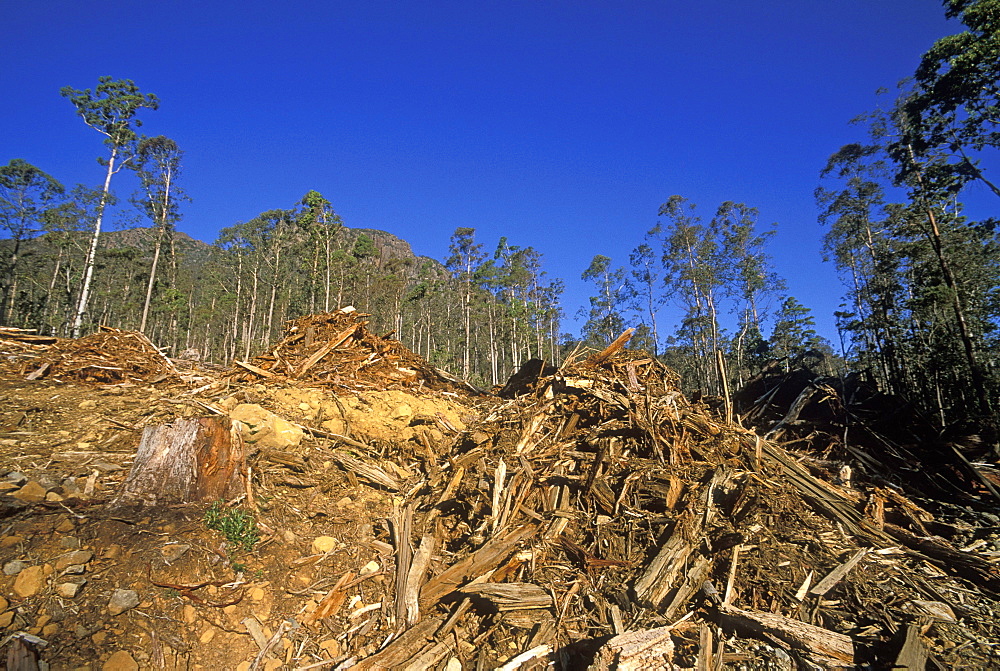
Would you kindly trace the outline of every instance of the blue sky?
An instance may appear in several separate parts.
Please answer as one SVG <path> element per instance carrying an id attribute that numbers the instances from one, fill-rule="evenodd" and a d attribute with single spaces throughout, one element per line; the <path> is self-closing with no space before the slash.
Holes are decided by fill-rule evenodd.
<path id="1" fill-rule="evenodd" d="M 443 259 L 455 227 L 472 226 L 489 251 L 501 236 L 541 251 L 548 273 L 566 280 L 565 311 L 572 316 L 591 292 L 579 277 L 595 253 L 605 254 L 621 265 L 657 219 L 658 206 L 674 193 L 690 198 L 707 220 L 723 200 L 757 206 L 762 224 L 778 223 L 771 254 L 792 295 L 813 310 L 822 332 L 830 338 L 842 290 L 832 265 L 820 262 L 821 234 L 813 192 L 825 159 L 843 144 L 864 138 L 848 120 L 873 108 L 877 87 L 891 87 L 913 72 L 920 56 L 938 37 L 959 31 L 936 0 L 803 0 L 627 1 L 386 2 L 147 2 L 60 0 L 0 3 L 0 25 L 5 26 L 0 115 L 0 161 L 23 157 L 68 185 L 100 183 L 100 136 L 82 124 L 59 88 L 93 88 L 101 75 L 130 79 L 162 100 L 160 110 L 143 114 L 145 134 L 171 136 L 186 153 L 181 184 L 191 197 L 179 229 L 210 243 L 219 230 L 265 210 L 293 206 L 309 188 L 325 194 L 348 226 L 384 229 L 410 242 L 416 253 Z M 134 188 L 127 178 L 116 179 L 120 197 Z M 669 326 L 678 316 L 671 305 L 661 318 Z"/>

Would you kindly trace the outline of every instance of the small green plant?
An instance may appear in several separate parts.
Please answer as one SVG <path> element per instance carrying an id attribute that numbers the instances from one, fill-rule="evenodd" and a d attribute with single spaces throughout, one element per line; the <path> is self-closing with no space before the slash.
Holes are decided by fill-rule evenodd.
<path id="1" fill-rule="evenodd" d="M 207 527 L 223 534 L 231 549 L 241 549 L 247 552 L 252 551 L 253 547 L 260 539 L 253 515 L 247 511 L 237 508 L 227 510 L 224 501 L 219 500 L 212 504 L 205 512 L 204 521 Z"/>

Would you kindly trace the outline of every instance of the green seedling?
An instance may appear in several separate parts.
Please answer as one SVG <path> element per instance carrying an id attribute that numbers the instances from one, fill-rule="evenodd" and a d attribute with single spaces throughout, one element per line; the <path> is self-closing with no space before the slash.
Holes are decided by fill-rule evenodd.
<path id="1" fill-rule="evenodd" d="M 231 549 L 240 549 L 249 553 L 260 539 L 253 515 L 247 511 L 237 508 L 226 510 L 224 502 L 220 500 L 212 504 L 205 513 L 204 520 L 207 527 L 223 534 Z"/>

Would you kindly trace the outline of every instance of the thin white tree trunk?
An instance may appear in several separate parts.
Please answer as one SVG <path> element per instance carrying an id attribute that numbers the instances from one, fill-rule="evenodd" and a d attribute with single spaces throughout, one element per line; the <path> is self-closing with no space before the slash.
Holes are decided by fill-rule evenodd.
<path id="1" fill-rule="evenodd" d="M 162 210 L 158 224 L 158 230 L 149 280 L 147 285 L 140 326 L 139 331 L 145 333 L 152 293 L 155 281 L 159 258 L 164 235 L 166 231 L 166 224 L 167 214 L 169 210 L 169 204 L 171 181 L 172 174 L 168 167 L 165 177 L 164 192 Z"/>
<path id="2" fill-rule="evenodd" d="M 82 286 L 72 325 L 72 338 L 79 338 L 90 295 L 90 290 L 104 213 L 109 193 L 111 180 L 119 148 L 113 147 L 108 163 L 107 171 L 102 194 L 98 209 L 95 225 L 87 255 Z"/>

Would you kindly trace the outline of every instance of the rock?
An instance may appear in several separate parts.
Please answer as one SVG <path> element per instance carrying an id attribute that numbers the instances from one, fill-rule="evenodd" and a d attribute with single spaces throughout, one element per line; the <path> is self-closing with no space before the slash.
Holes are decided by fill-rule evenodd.
<path id="1" fill-rule="evenodd" d="M 55 570 L 60 571 L 66 569 L 70 566 L 86 564 L 92 560 L 94 553 L 88 550 L 76 550 L 56 558 L 54 565 Z"/>
<path id="2" fill-rule="evenodd" d="M 178 559 L 189 550 L 191 546 L 187 544 L 170 544 L 160 548 L 161 555 L 166 563 L 170 564 Z"/>
<path id="3" fill-rule="evenodd" d="M 3 573 L 9 576 L 16 575 L 29 566 L 29 563 L 19 560 L 13 560 L 4 564 L 3 569 Z"/>
<path id="4" fill-rule="evenodd" d="M 45 582 L 45 575 L 41 564 L 23 569 L 18 573 L 13 586 L 14 592 L 20 597 L 25 598 L 33 596 L 39 593 L 44 588 Z"/>
<path id="5" fill-rule="evenodd" d="M 64 479 L 61 486 L 65 497 L 70 498 L 79 498 L 82 493 L 76 478 L 71 476 Z M 67 520 L 71 525 L 72 521 Z"/>
<path id="6" fill-rule="evenodd" d="M 27 476 L 20 472 L 15 471 L 11 471 L 4 477 L 5 481 L 11 483 L 20 487 L 24 485 L 28 480 Z"/>
<path id="7" fill-rule="evenodd" d="M 9 610 L 0 614 L 0 628 L 8 628 L 12 624 L 13 620 L 15 614 L 13 610 Z"/>
<path id="8" fill-rule="evenodd" d="M 84 583 L 64 582 L 56 586 L 56 591 L 59 596 L 66 598 L 75 598 L 82 588 Z"/>
<path id="9" fill-rule="evenodd" d="M 265 598 L 266 594 L 264 590 L 259 587 L 254 587 L 250 592 L 250 598 L 254 601 L 261 601 Z"/>
<path id="10" fill-rule="evenodd" d="M 64 497 L 60 494 L 53 491 L 49 491 L 45 496 L 45 502 L 59 502 L 64 500 Z"/>
<path id="11" fill-rule="evenodd" d="M 312 544 L 313 551 L 316 553 L 326 553 L 331 551 L 339 546 L 339 542 L 336 538 L 328 536 L 320 536 L 315 538 Z"/>
<path id="12" fill-rule="evenodd" d="M 133 590 L 120 589 L 116 589 L 108 605 L 109 612 L 112 616 L 116 616 L 138 605 L 140 601 L 138 594 Z"/>
<path id="13" fill-rule="evenodd" d="M 120 650 L 112 654 L 102 667 L 102 671 L 138 671 L 140 667 L 130 653 L 124 650 Z"/>
<path id="14" fill-rule="evenodd" d="M 14 493 L 13 496 L 18 499 L 27 503 L 38 503 L 45 500 L 46 490 L 42 485 L 35 481 L 29 481 Z"/>
<path id="15" fill-rule="evenodd" d="M 4 611 L 8 608 L 9 604 L 8 600 L 2 596 L 0 596 L 0 612 Z"/>
<path id="16" fill-rule="evenodd" d="M 60 539 L 60 546 L 64 548 L 72 550 L 76 550 L 80 549 L 81 544 L 79 538 L 71 536 L 67 536 Z M 57 527 L 57 531 L 59 530 Z"/>
<path id="17" fill-rule="evenodd" d="M 88 399 L 81 402 L 78 406 L 79 409 L 84 410 L 88 410 L 96 408 L 97 404 L 93 399 Z"/>
<path id="18" fill-rule="evenodd" d="M 230 413 L 230 417 L 242 424 L 241 433 L 248 442 L 256 443 L 261 448 L 282 450 L 298 446 L 304 437 L 302 430 L 280 417 L 256 404 L 239 404 Z"/>

